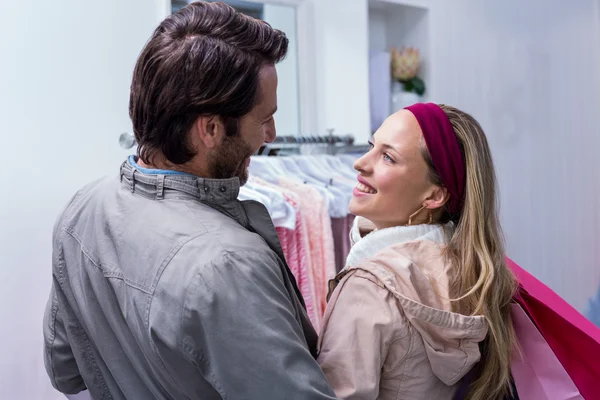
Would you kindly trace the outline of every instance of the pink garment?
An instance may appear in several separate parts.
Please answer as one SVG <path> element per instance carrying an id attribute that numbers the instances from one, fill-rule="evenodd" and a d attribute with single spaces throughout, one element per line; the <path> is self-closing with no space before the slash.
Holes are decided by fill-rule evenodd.
<path id="1" fill-rule="evenodd" d="M 316 330 L 320 329 L 322 316 L 320 305 L 316 301 L 315 287 L 311 259 L 309 255 L 309 241 L 307 229 L 303 211 L 300 208 L 300 199 L 294 192 L 268 182 L 256 177 L 251 177 L 250 181 L 256 184 L 278 190 L 283 194 L 285 201 L 292 205 L 296 213 L 296 225 L 294 230 L 278 227 L 276 229 L 286 261 L 292 273 L 296 279 L 299 289 L 304 299 L 308 315 Z"/>
<path id="2" fill-rule="evenodd" d="M 295 230 L 288 229 L 283 227 L 276 227 L 276 231 L 278 235 L 281 246 L 288 265 L 297 282 L 299 288 L 301 291 L 303 286 L 301 281 L 302 277 L 300 273 L 298 254 L 296 243 Z"/>
<path id="3" fill-rule="evenodd" d="M 318 321 L 315 325 L 315 329 L 320 329 L 322 320 L 327 303 L 326 299 L 327 295 L 327 284 L 328 280 L 334 278 L 336 274 L 335 256 L 331 224 L 325 200 L 317 190 L 309 185 L 297 183 L 297 182 L 287 178 L 280 178 L 280 185 L 292 191 L 298 195 L 301 212 L 305 216 L 305 220 L 307 225 L 309 243 L 309 253 L 311 261 L 315 288 L 315 304 L 319 313 Z"/>
<path id="4" fill-rule="evenodd" d="M 316 297 L 313 273 L 309 252 L 308 235 L 302 212 L 297 205 L 291 198 L 288 200 L 286 195 L 286 201 L 289 201 L 295 206 L 296 212 L 296 227 L 294 230 L 278 227 L 276 228 L 285 257 L 289 267 L 296 279 L 300 291 L 304 299 L 308 315 L 315 329 L 320 328 L 321 320 L 320 310 L 315 300 Z"/>

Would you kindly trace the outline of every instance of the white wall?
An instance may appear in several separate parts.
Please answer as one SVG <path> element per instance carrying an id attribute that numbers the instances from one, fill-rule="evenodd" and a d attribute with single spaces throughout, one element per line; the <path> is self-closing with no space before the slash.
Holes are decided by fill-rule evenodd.
<path id="1" fill-rule="evenodd" d="M 298 53 L 296 19 L 296 12 L 295 7 L 291 6 L 274 4 L 265 4 L 263 10 L 263 19 L 273 27 L 281 30 L 286 33 L 289 40 L 288 54 L 286 58 L 276 66 L 278 74 L 278 111 L 275 117 L 277 132 L 278 135 L 295 135 L 302 134 L 300 124 L 300 119 L 298 77 L 298 61 L 297 57 Z"/>
<path id="2" fill-rule="evenodd" d="M 388 42 L 386 10 L 382 7 L 380 8 L 369 8 L 369 18 L 368 22 L 369 28 L 369 50 L 382 51 L 389 51 L 391 46 Z"/>
<path id="3" fill-rule="evenodd" d="M 366 143 L 370 133 L 368 82 L 368 25 L 367 2 L 363 0 L 313 0 L 314 22 L 316 77 L 317 128 L 320 134 L 325 133 L 327 129 L 334 128 L 337 135 L 353 134 L 357 142 Z"/>

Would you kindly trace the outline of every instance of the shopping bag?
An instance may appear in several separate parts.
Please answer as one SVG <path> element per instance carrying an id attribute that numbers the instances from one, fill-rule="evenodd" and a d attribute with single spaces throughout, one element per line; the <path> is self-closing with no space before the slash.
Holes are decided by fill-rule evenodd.
<path id="1" fill-rule="evenodd" d="M 511 315 L 517 339 L 518 346 L 514 349 L 511 364 L 511 371 L 519 398 L 524 399 L 547 400 L 584 400 L 573 381 L 536 327 L 519 304 L 513 303 L 511 307 Z"/>
<path id="2" fill-rule="evenodd" d="M 508 266 L 512 269 L 520 284 L 519 291 L 515 297 L 515 301 L 520 305 L 541 334 L 581 394 L 586 399 L 600 399 L 600 330 L 578 312 L 557 294 L 511 260 L 507 259 Z"/>

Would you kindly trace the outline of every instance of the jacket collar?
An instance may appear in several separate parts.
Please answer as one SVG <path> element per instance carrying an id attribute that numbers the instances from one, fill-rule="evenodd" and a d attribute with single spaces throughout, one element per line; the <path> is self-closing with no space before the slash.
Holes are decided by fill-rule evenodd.
<path id="1" fill-rule="evenodd" d="M 387 228 L 380 230 L 376 230 L 370 221 L 361 217 L 356 217 L 350 235 L 352 246 L 346 261 L 346 266 L 355 266 L 366 259 L 374 256 L 381 251 L 396 244 L 428 240 L 444 246 L 448 241 L 447 234 L 453 230 L 453 223 L 442 225 L 437 224 L 433 225 L 426 224 L 410 226 L 403 226 Z"/>
<path id="2" fill-rule="evenodd" d="M 210 179 L 173 171 L 151 170 L 138 167 L 134 159 L 130 158 L 123 163 L 120 170 L 121 184 L 133 192 L 152 198 L 161 199 L 176 196 L 187 195 L 206 203 L 222 204 L 236 200 L 239 194 L 240 186 L 239 178 L 222 179 Z"/>

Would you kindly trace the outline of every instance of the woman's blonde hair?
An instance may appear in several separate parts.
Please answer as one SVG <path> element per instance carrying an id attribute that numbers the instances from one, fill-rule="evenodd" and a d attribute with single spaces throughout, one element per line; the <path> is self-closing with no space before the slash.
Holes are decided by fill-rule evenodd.
<path id="1" fill-rule="evenodd" d="M 511 373 L 510 369 L 511 355 L 516 342 L 515 334 L 510 315 L 510 304 L 516 289 L 516 280 L 506 264 L 503 238 L 499 221 L 497 201 L 497 185 L 493 161 L 486 137 L 479 123 L 470 115 L 450 106 L 440 105 L 451 122 L 465 161 L 466 172 L 464 204 L 460 213 L 453 215 L 445 212 L 441 222 L 454 221 L 456 228 L 446 250 L 453 265 L 457 266 L 451 286 L 451 293 L 454 311 L 469 315 L 483 315 L 488 322 L 489 332 L 481 346 L 482 354 L 482 361 L 478 366 L 478 377 L 472 384 L 467 398 L 471 400 L 490 400 L 501 399 L 511 393 Z M 430 168 L 430 178 L 433 183 L 444 186 L 424 145 L 423 155 Z"/>

